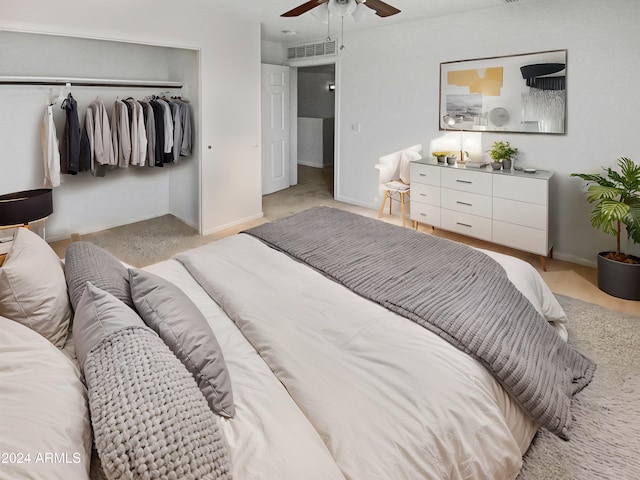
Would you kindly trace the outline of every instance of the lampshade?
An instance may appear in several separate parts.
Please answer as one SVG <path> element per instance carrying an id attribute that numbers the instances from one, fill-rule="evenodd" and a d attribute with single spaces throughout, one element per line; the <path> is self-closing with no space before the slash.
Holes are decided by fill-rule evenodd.
<path id="1" fill-rule="evenodd" d="M 328 23 L 328 16 L 337 17 L 347 17 L 351 16 L 354 20 L 359 21 L 371 14 L 375 16 L 375 11 L 361 5 L 354 0 L 331 0 L 326 3 L 320 5 L 311 11 L 313 16 L 324 23 Z"/>
<path id="2" fill-rule="evenodd" d="M 52 193 L 52 189 L 35 189 L 0 195 L 0 226 L 4 226 L 26 224 L 33 221 L 45 218 L 53 212 Z"/>
<path id="3" fill-rule="evenodd" d="M 340 16 L 344 17 L 352 14 L 356 9 L 358 3 L 354 0 L 329 0 L 328 6 L 329 12 L 333 15 Z"/>

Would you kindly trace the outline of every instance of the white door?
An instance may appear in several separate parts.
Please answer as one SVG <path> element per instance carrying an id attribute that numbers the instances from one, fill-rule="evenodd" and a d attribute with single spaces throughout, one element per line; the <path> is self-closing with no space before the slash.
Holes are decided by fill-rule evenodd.
<path id="1" fill-rule="evenodd" d="M 271 193 L 290 187 L 289 142 L 290 129 L 289 94 L 289 67 L 274 65 L 262 64 L 262 195 Z"/>

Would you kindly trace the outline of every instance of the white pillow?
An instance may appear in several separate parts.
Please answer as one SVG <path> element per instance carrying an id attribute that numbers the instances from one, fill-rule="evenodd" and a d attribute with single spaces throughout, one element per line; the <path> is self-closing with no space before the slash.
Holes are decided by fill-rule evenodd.
<path id="1" fill-rule="evenodd" d="M 399 165 L 399 177 L 404 183 L 409 184 L 410 182 L 410 163 L 413 161 L 418 160 L 423 157 L 420 153 L 414 150 L 404 150 L 401 154 Z"/>
<path id="2" fill-rule="evenodd" d="M 61 349 L 65 345 L 72 314 L 62 262 L 48 244 L 36 234 L 25 228 L 17 228 L 11 248 L 4 263 L 0 268 L 0 315 L 20 323 L 39 333 Z"/>
<path id="3" fill-rule="evenodd" d="M 77 366 L 46 339 L 23 325 L 0 316 L 0 480 L 28 479 L 33 480 L 85 480 L 89 478 L 91 446 L 91 430 L 85 389 Z"/>

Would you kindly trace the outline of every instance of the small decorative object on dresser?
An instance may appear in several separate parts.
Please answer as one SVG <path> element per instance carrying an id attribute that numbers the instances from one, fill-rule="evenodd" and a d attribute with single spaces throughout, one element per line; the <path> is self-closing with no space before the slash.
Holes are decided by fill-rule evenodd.
<path id="1" fill-rule="evenodd" d="M 501 166 L 508 170 L 510 170 L 512 166 L 512 160 L 520 151 L 516 148 L 511 146 L 510 142 L 496 141 L 488 151 L 490 156 L 493 161 L 492 166 L 495 170 L 499 170 Z"/>
<path id="2" fill-rule="evenodd" d="M 595 203 L 590 219 L 593 226 L 616 238 L 616 252 L 599 252 L 598 257 L 598 287 L 605 292 L 616 297 L 632 300 L 640 300 L 640 258 L 621 252 L 620 238 L 622 224 L 626 229 L 628 237 L 633 243 L 640 243 L 640 166 L 628 158 L 622 157 L 618 159 L 619 173 L 611 168 L 606 169 L 606 176 L 598 174 L 584 174 L 572 173 L 571 176 L 579 177 L 588 182 L 587 199 L 589 203 Z"/>
<path id="3" fill-rule="evenodd" d="M 449 154 L 449 152 L 439 151 L 436 151 L 432 152 L 432 154 L 436 158 L 439 163 L 445 163 L 447 155 Z"/>

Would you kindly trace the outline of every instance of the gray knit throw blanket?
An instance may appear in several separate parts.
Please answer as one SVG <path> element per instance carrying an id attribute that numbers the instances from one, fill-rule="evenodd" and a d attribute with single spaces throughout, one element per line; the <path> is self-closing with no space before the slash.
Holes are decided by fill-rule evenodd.
<path id="1" fill-rule="evenodd" d="M 95 444 L 106 477 L 110 480 L 131 479 L 196 480 L 231 479 L 227 448 L 220 431 L 217 417 L 211 410 L 191 375 L 157 335 L 143 328 L 133 327 L 120 330 L 108 336 L 89 353 L 85 365 L 85 372 Z"/>
<path id="2" fill-rule="evenodd" d="M 245 232 L 315 269 L 358 294 L 416 322 L 480 361 L 504 387 L 530 417 L 542 426 L 564 439 L 568 439 L 571 419 L 570 408 L 571 396 L 589 384 L 596 365 L 567 344 L 509 280 L 503 268 L 489 256 L 465 245 L 347 212 L 326 207 L 317 207 L 251 229 Z"/>

